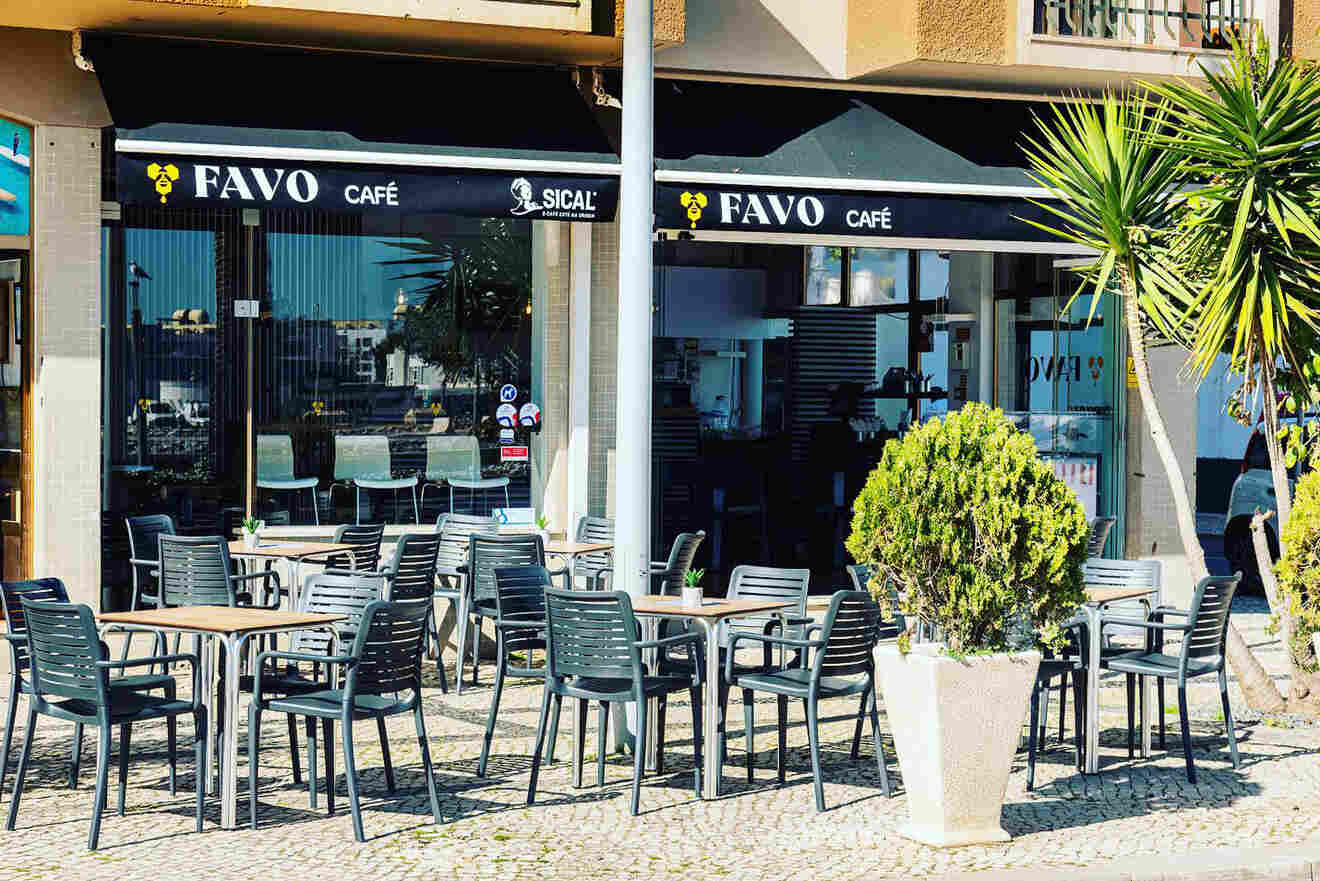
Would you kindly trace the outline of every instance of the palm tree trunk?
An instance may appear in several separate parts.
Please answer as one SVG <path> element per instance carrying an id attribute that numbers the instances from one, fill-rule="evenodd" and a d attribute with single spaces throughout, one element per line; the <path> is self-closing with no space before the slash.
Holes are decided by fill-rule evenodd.
<path id="1" fill-rule="evenodd" d="M 1152 388 L 1149 366 L 1142 331 L 1139 308 L 1130 270 L 1125 268 L 1120 274 L 1127 330 L 1138 388 L 1150 434 L 1165 470 L 1175 508 L 1177 525 L 1193 578 L 1199 580 L 1208 576 L 1204 553 L 1197 534 L 1189 493 L 1170 440 Z M 1227 649 L 1228 660 L 1239 681 L 1239 685 L 1249 706 L 1260 712 L 1277 712 L 1283 710 L 1284 702 L 1277 688 L 1260 663 L 1251 652 L 1235 625 L 1229 623 Z"/>
<path id="2" fill-rule="evenodd" d="M 1283 549 L 1282 534 L 1291 512 L 1291 492 L 1284 455 L 1279 437 L 1279 412 L 1276 387 L 1276 366 L 1272 359 L 1263 358 L 1260 371 L 1261 389 L 1263 408 L 1265 440 L 1270 462 L 1278 518 L 1277 526 L 1281 552 Z"/>

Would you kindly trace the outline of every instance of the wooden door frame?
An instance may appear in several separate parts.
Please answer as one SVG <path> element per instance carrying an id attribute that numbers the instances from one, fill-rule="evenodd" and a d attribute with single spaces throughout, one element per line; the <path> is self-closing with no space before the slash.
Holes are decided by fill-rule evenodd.
<path id="1" fill-rule="evenodd" d="M 0 249 L 0 261 L 18 259 L 22 268 L 20 282 L 22 287 L 18 314 L 10 317 L 17 323 L 21 335 L 19 344 L 22 429 L 21 433 L 20 506 L 19 510 L 22 551 L 21 573 L 24 578 L 31 577 L 34 563 L 34 539 L 33 532 L 35 504 L 34 491 L 35 456 L 34 443 L 33 354 L 36 336 L 34 322 L 33 283 L 33 264 L 31 250 Z"/>

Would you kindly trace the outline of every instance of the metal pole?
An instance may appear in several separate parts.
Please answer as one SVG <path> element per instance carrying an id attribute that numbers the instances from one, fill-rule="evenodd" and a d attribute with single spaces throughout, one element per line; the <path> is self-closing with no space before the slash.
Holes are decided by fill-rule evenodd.
<path id="1" fill-rule="evenodd" d="M 245 465 L 245 515 L 250 518 L 255 516 L 255 485 L 256 481 L 254 403 L 254 325 L 257 319 L 253 317 L 246 320 L 245 392 L 245 425 L 244 440 L 246 453 L 244 457 Z M 254 225 L 248 224 L 245 215 L 245 232 L 247 264 L 244 296 L 249 299 L 255 299 Z"/>
<path id="2" fill-rule="evenodd" d="M 622 166 L 619 223 L 619 264 L 617 340 L 616 479 L 615 587 L 636 595 L 649 593 L 651 482 L 652 305 L 653 155 L 653 0 L 625 5 L 622 104 Z M 635 718 L 628 726 L 635 731 Z"/>

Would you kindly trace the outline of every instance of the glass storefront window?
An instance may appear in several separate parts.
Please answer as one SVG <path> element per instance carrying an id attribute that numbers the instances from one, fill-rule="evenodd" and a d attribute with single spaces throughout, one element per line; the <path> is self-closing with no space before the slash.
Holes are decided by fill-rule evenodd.
<path id="1" fill-rule="evenodd" d="M 814 246 L 806 249 L 806 284 L 804 298 L 804 305 L 838 305 L 842 303 L 842 284 L 843 248 Z"/>
<path id="2" fill-rule="evenodd" d="M 855 306 L 880 306 L 907 303 L 909 299 L 909 252 L 905 250 L 887 249 L 852 248 L 849 255 L 849 304 Z"/>

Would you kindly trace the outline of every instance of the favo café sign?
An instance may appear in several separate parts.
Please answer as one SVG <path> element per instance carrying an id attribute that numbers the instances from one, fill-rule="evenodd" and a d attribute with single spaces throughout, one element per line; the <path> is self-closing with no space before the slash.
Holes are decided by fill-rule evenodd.
<path id="1" fill-rule="evenodd" d="M 1022 220 L 1046 221 L 1048 212 L 1022 198 L 801 190 L 775 190 L 662 183 L 656 186 L 655 213 L 658 228 L 698 232 L 702 230 L 860 236 L 892 236 L 934 238 L 957 238 L 1004 241 L 1045 241 L 1047 235 Z"/>
<path id="2" fill-rule="evenodd" d="M 120 154 L 118 161 L 118 191 L 121 202 L 151 202 L 162 206 L 309 208 L 335 213 L 453 214 L 463 216 L 585 221 L 612 221 L 618 200 L 617 177 L 504 172 L 289 163 L 237 164 L 233 161 Z"/>

